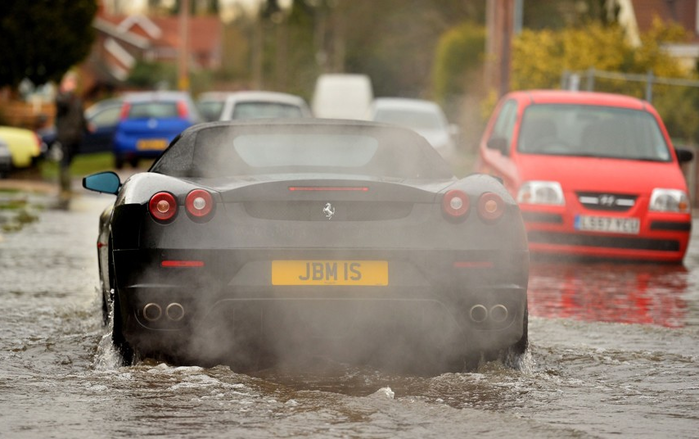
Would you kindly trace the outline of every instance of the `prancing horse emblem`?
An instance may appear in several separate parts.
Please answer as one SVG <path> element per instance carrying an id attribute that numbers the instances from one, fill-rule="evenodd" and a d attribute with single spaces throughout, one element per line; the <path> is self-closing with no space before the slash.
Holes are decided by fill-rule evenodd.
<path id="1" fill-rule="evenodd" d="M 323 210 L 327 219 L 329 220 L 333 217 L 335 213 L 335 208 L 330 204 L 332 203 L 326 203 L 326 204 Z"/>

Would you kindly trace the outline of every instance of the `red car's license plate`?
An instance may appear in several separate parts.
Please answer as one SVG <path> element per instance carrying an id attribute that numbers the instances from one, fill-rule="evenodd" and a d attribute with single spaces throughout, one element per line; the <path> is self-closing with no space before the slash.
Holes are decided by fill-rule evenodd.
<path id="1" fill-rule="evenodd" d="M 575 219 L 575 229 L 583 231 L 592 231 L 610 233 L 639 234 L 640 230 L 640 220 L 637 218 L 626 218 L 606 217 L 579 215 Z"/>

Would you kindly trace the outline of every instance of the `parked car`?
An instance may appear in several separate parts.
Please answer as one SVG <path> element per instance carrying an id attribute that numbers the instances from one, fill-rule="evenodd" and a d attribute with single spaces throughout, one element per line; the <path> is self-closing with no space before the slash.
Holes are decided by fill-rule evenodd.
<path id="1" fill-rule="evenodd" d="M 516 91 L 502 98 L 488 124 L 481 141 L 478 171 L 499 176 L 520 205 L 527 228 L 530 248 L 535 253 L 563 254 L 581 257 L 681 262 L 687 250 L 691 227 L 691 214 L 687 188 L 680 164 L 693 159 L 691 151 L 674 147 L 659 115 L 649 102 L 621 95 L 587 92 L 549 91 Z"/>
<path id="2" fill-rule="evenodd" d="M 85 133 L 78 152 L 80 154 L 85 154 L 103 152 L 112 152 L 113 148 L 112 141 L 120 118 L 123 102 L 120 98 L 113 98 L 99 101 L 88 107 L 85 111 L 85 118 L 91 129 Z M 50 147 L 56 140 L 56 132 L 55 125 L 38 131 L 38 132 L 44 143 Z"/>
<path id="3" fill-rule="evenodd" d="M 293 118 L 312 117 L 310 109 L 304 99 L 295 95 L 284 93 L 265 91 L 241 91 L 237 92 L 207 92 L 200 95 L 197 101 L 197 105 L 203 118 L 207 121 L 251 119 L 264 118 Z"/>
<path id="4" fill-rule="evenodd" d="M 1 139 L 0 140 L 0 178 L 4 178 L 8 174 L 12 168 L 12 156 L 8 144 Z"/>
<path id="5" fill-rule="evenodd" d="M 315 86 L 312 102 L 312 110 L 315 117 L 322 118 L 351 119 L 364 120 L 368 117 L 369 108 L 373 99 L 373 89 L 370 77 L 362 74 L 323 74 L 318 77 Z"/>
<path id="6" fill-rule="evenodd" d="M 375 121 L 399 125 L 412 129 L 427 139 L 434 148 L 445 158 L 451 158 L 456 150 L 455 141 L 458 137 L 459 131 L 457 126 L 449 123 L 441 107 L 435 102 L 417 99 L 397 98 L 377 98 L 372 102 L 369 119 Z"/>
<path id="7" fill-rule="evenodd" d="M 140 158 L 157 158 L 173 139 L 185 129 L 200 122 L 200 117 L 192 99 L 187 92 L 167 91 L 156 91 L 154 92 L 137 92 L 129 93 L 124 96 L 120 114 L 120 120 L 114 133 L 113 144 L 115 166 L 118 170 L 127 162 L 136 167 Z"/>
<path id="8" fill-rule="evenodd" d="M 6 145 L 10 152 L 11 156 L 11 165 L 13 169 L 29 168 L 35 165 L 40 158 L 44 149 L 43 143 L 37 134 L 32 130 L 21 128 L 4 126 L 0 126 L 0 140 Z"/>
<path id="9" fill-rule="evenodd" d="M 310 351 L 351 361 L 373 358 L 401 363 L 394 346 L 403 346 L 421 365 L 460 370 L 466 361 L 507 351 L 522 353 L 527 345 L 527 306 L 528 252 L 524 227 L 517 204 L 496 179 L 486 175 L 472 175 L 459 180 L 427 141 L 409 129 L 368 122 L 298 119 L 289 121 L 265 120 L 204 123 L 185 131 L 155 162 L 149 171 L 131 176 L 125 183 L 113 172 L 93 174 L 82 180 L 86 189 L 117 195 L 117 201 L 101 215 L 98 242 L 105 316 L 113 296 L 113 340 L 128 363 L 134 356 L 164 358 L 176 363 L 213 364 L 224 362 L 239 368 L 253 367 L 268 358 Z"/>

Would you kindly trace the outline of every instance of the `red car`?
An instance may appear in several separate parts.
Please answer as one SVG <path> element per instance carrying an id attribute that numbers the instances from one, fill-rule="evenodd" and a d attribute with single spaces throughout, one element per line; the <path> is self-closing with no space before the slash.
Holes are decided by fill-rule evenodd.
<path id="1" fill-rule="evenodd" d="M 693 152 L 680 148 L 674 148 L 663 123 L 655 109 L 648 102 L 626 96 L 604 93 L 537 90 L 512 92 L 501 99 L 487 126 L 479 146 L 478 171 L 498 176 L 520 205 L 527 229 L 530 252 L 593 258 L 681 262 L 687 250 L 691 229 L 691 211 L 687 188 L 680 164 L 693 159 Z"/>

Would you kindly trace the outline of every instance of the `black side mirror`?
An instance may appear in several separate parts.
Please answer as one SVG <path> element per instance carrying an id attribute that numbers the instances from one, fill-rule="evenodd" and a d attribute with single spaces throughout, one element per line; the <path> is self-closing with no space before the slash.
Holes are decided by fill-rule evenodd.
<path id="1" fill-rule="evenodd" d="M 680 164 L 686 163 L 692 161 L 694 157 L 694 154 L 692 150 L 688 148 L 682 147 L 676 147 L 675 150 Z"/>
<path id="2" fill-rule="evenodd" d="M 509 143 L 507 139 L 499 137 L 495 137 L 488 140 L 487 145 L 488 149 L 494 149 L 500 151 L 503 156 L 509 156 Z"/>

